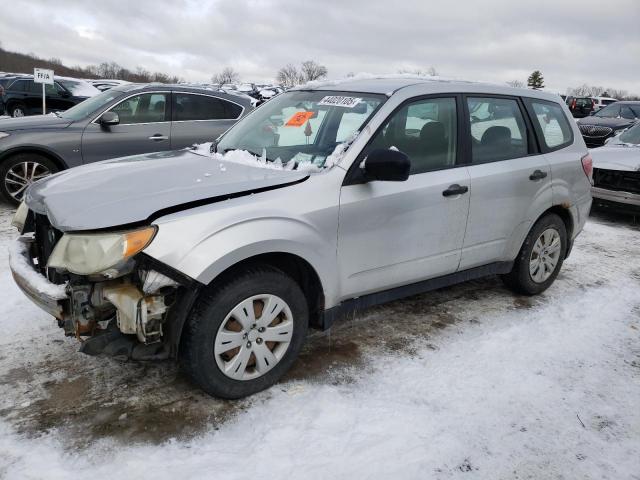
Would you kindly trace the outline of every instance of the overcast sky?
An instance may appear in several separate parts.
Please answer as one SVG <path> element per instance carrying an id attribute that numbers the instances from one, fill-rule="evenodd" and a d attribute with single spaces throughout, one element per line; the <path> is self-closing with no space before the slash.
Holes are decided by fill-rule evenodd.
<path id="1" fill-rule="evenodd" d="M 270 81 L 282 65 L 312 59 L 326 65 L 330 78 L 344 77 L 348 72 L 395 73 L 400 69 L 435 67 L 440 75 L 476 80 L 499 82 L 516 79 L 524 81 L 532 70 L 541 69 L 549 90 L 564 93 L 567 87 L 587 83 L 640 93 L 640 0 L 447 0 L 296 0 L 216 0 L 206 1 L 176 0 L 104 0 L 97 2 L 62 0 L 15 0 L 3 6 L 0 16 L 0 41 L 3 48 L 24 53 L 30 52 L 45 58 L 58 57 L 67 65 L 85 65 L 113 61 L 133 70 L 137 66 L 180 76 L 189 81 L 208 81 L 214 73 L 229 65 L 238 70 L 245 81 Z"/>

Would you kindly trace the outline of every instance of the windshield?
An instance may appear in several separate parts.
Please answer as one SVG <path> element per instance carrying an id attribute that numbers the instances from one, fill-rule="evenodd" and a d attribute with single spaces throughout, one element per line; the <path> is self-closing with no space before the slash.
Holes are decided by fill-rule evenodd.
<path id="1" fill-rule="evenodd" d="M 615 118 L 618 117 L 620 110 L 620 106 L 616 104 L 611 104 L 601 109 L 594 114 L 594 116 L 601 117 Z"/>
<path id="2" fill-rule="evenodd" d="M 347 140 L 364 125 L 386 98 L 382 95 L 341 92 L 319 91 L 292 91 L 278 96 L 263 105 L 245 119 L 241 121 L 224 135 L 217 146 L 217 152 L 224 153 L 233 150 L 245 150 L 255 155 L 265 156 L 268 161 L 280 160 L 284 163 L 294 160 L 297 164 L 309 162 L 318 167 L 323 167 L 328 156 L 332 154 L 336 147 Z"/>
<path id="3" fill-rule="evenodd" d="M 86 97 L 92 97 L 99 94 L 101 90 L 99 90 L 89 83 L 84 81 L 76 80 L 58 79 L 58 82 L 62 84 L 65 88 L 71 92 L 73 96 Z"/>
<path id="4" fill-rule="evenodd" d="M 121 96 L 122 92 L 111 90 L 107 90 L 86 100 L 63 112 L 59 113 L 59 117 L 75 121 L 82 119 L 92 114 L 109 103 L 113 100 Z"/>
<path id="5" fill-rule="evenodd" d="M 622 142 L 632 144 L 640 144 L 640 123 L 632 127 L 627 130 L 620 135 L 619 140 Z"/>

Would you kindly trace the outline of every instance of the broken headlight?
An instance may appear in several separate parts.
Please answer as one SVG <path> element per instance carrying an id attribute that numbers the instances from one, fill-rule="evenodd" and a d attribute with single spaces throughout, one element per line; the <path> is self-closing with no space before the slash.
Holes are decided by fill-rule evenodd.
<path id="1" fill-rule="evenodd" d="M 17 228 L 20 233 L 22 233 L 25 225 L 29 210 L 25 202 L 23 200 L 20 204 L 15 213 L 11 223 L 13 226 Z"/>
<path id="2" fill-rule="evenodd" d="M 85 234 L 64 234 L 55 247 L 48 261 L 47 266 L 68 271 L 80 275 L 89 275 L 101 273 L 117 265 L 143 250 L 151 243 L 157 230 L 155 225 L 141 229 L 124 232 Z"/>

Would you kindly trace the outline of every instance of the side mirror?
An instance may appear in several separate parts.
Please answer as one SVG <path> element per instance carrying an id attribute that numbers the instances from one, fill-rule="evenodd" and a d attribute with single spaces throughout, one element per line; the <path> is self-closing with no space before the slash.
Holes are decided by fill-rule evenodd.
<path id="1" fill-rule="evenodd" d="M 411 162 L 407 155 L 397 150 L 385 149 L 376 149 L 369 153 L 364 162 L 364 172 L 367 181 L 406 181 L 409 176 L 411 166 Z"/>
<path id="2" fill-rule="evenodd" d="M 108 111 L 108 112 L 103 113 L 99 120 L 100 125 L 105 126 L 105 127 L 119 124 L 119 117 L 117 113 L 112 111 Z"/>
<path id="3" fill-rule="evenodd" d="M 58 95 L 63 98 L 67 98 L 71 97 L 71 95 L 68 91 L 64 90 L 58 90 Z"/>

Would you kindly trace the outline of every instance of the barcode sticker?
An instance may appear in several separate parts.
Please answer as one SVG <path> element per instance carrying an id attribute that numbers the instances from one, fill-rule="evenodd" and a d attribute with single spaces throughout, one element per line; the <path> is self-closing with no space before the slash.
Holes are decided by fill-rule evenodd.
<path id="1" fill-rule="evenodd" d="M 325 96 L 317 105 L 336 106 L 350 108 L 352 108 L 358 104 L 363 98 L 340 96 Z"/>

